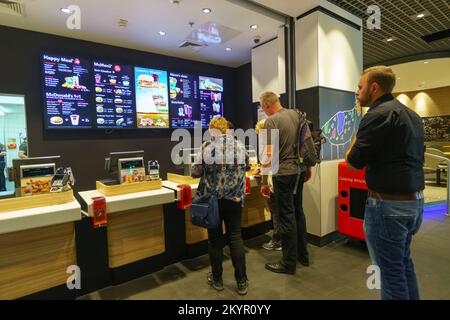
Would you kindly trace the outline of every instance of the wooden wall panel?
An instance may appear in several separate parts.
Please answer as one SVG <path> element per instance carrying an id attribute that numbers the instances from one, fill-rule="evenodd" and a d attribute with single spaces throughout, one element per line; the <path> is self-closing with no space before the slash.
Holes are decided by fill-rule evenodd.
<path id="1" fill-rule="evenodd" d="M 21 231 L 0 235 L 0 299 L 14 299 L 64 284 L 65 284 L 70 275 L 66 273 L 68 265 L 76 265 L 76 252 L 75 243 L 74 222 L 57 225 Z"/>
<path id="2" fill-rule="evenodd" d="M 244 207 L 242 213 L 241 223 L 242 227 L 249 227 L 257 224 L 262 223 L 271 219 L 270 212 L 268 208 L 266 200 L 261 196 L 260 192 L 259 188 L 252 188 L 252 194 L 246 197 Z"/>
<path id="3" fill-rule="evenodd" d="M 107 234 L 108 238 L 109 267 L 115 268 L 153 256 L 163 253 L 165 249 L 163 206 L 155 206 L 123 212 L 113 213 L 108 216 Z"/>
<path id="4" fill-rule="evenodd" d="M 450 115 L 450 86 L 445 87 L 419 91 L 415 91 L 402 93 L 398 93 L 394 94 L 397 99 L 406 105 L 417 113 L 422 117 L 446 116 Z"/>

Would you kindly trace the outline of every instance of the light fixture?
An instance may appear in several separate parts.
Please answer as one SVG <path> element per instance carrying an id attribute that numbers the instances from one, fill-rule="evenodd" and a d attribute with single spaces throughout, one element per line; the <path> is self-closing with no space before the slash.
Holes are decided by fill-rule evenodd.
<path id="1" fill-rule="evenodd" d="M 251 25 L 250 28 L 253 29 L 257 29 L 258 28 L 257 25 L 253 24 L 255 25 Z"/>
<path id="2" fill-rule="evenodd" d="M 209 8 L 203 8 L 202 11 L 203 13 L 208 14 L 206 13 L 211 13 L 212 10 Z"/>
<path id="3" fill-rule="evenodd" d="M 414 21 L 416 21 L 423 18 L 430 16 L 431 14 L 428 10 L 424 10 L 424 11 L 416 13 L 410 16 L 410 18 Z"/>
<path id="4" fill-rule="evenodd" d="M 228 47 L 225 49 L 228 51 L 232 51 L 232 48 Z"/>
<path id="5" fill-rule="evenodd" d="M 128 20 L 124 19 L 125 18 L 120 18 L 118 21 L 118 26 L 122 28 L 123 28 L 127 27 L 128 23 Z"/>
<path id="6" fill-rule="evenodd" d="M 71 14 L 72 12 L 70 9 L 66 8 L 61 8 L 60 11 L 66 14 Z"/>
<path id="7" fill-rule="evenodd" d="M 393 36 L 391 37 L 389 37 L 383 40 L 388 43 L 398 40 L 397 39 L 397 38 Z"/>
<path id="8" fill-rule="evenodd" d="M 159 31 L 158 34 L 161 36 L 165 36 L 166 34 L 167 33 L 163 31 Z"/>

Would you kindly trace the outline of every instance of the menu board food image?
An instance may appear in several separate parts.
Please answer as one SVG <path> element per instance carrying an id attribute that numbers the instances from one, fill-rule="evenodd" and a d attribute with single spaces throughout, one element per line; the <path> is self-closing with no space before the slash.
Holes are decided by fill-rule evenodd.
<path id="1" fill-rule="evenodd" d="M 138 67 L 135 67 L 136 108 L 137 116 L 137 128 L 147 128 L 151 127 L 158 128 L 168 128 L 170 124 L 169 121 L 168 94 L 168 85 L 167 72 L 165 71 L 151 69 Z"/>
<path id="2" fill-rule="evenodd" d="M 132 74 L 133 70 L 131 66 L 128 66 L 97 61 L 93 61 L 93 65 L 95 84 L 95 120 L 97 128 L 136 128 L 136 115 L 134 101 L 134 83 L 132 83 Z"/>
<path id="3" fill-rule="evenodd" d="M 45 54 L 42 57 L 43 64 L 45 119 L 45 124 L 46 128 L 93 128 L 92 118 L 91 93 L 89 88 L 90 80 L 90 61 L 73 56 L 65 56 Z"/>
<path id="4" fill-rule="evenodd" d="M 215 116 L 223 116 L 223 102 L 222 98 L 223 90 L 223 80 L 214 78 L 199 76 L 200 102 L 200 112 L 202 124 L 202 127 L 208 127 L 211 119 Z"/>
<path id="5" fill-rule="evenodd" d="M 198 95 L 198 81 L 195 76 L 181 73 L 169 73 L 170 120 L 172 128 L 194 128 L 194 120 L 199 120 Z"/>

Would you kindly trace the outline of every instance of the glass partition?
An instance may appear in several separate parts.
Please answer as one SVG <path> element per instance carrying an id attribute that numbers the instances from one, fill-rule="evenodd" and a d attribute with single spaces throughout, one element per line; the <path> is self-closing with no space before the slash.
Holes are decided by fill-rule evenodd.
<path id="1" fill-rule="evenodd" d="M 24 96 L 17 95 L 1 94 L 0 92 L 0 197 L 14 195 L 14 180 L 12 174 L 12 159 L 25 158 L 29 156 L 28 147 L 25 107 Z"/>

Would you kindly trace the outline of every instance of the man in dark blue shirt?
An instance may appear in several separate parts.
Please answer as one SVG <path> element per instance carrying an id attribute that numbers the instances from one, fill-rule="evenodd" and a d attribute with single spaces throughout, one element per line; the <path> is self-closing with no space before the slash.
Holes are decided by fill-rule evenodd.
<path id="1" fill-rule="evenodd" d="M 424 156 L 424 132 L 422 120 L 418 115 L 394 98 L 392 94 L 397 78 L 390 68 L 381 66 L 366 69 L 360 79 L 356 96 L 361 106 L 371 108 L 361 121 L 356 138 L 346 154 L 347 164 L 350 170 L 366 169 L 366 180 L 368 187 L 368 200 L 366 205 L 364 227 L 369 252 L 373 263 L 380 268 L 381 292 L 382 299 L 419 299 L 419 292 L 410 250 L 412 236 L 418 232 L 422 221 L 424 178 L 423 166 Z"/>

